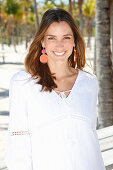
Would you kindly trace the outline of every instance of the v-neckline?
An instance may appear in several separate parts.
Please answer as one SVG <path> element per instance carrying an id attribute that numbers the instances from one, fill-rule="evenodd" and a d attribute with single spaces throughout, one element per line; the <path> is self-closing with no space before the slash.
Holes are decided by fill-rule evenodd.
<path id="1" fill-rule="evenodd" d="M 54 89 L 52 90 L 55 95 L 59 100 L 64 100 L 62 99 L 67 100 L 72 96 L 72 94 L 74 89 L 77 85 L 80 75 L 80 71 L 81 71 L 78 67 L 77 70 L 78 68 L 78 73 L 73 85 L 73 86 L 70 91 L 70 92 L 67 97 L 64 98 L 60 97 L 60 93 L 66 92 L 64 91 L 63 91 L 58 94 L 56 92 Z M 66 91 L 68 91 L 67 89 Z"/>

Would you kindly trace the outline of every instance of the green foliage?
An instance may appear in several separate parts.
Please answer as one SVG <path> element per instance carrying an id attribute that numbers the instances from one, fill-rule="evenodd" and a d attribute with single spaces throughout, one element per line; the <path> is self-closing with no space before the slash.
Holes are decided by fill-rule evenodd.
<path id="1" fill-rule="evenodd" d="M 2 17 L 2 25 L 1 23 L 2 30 L 5 36 L 7 37 L 12 35 L 12 28 L 14 28 L 13 36 L 14 34 L 16 37 L 16 29 L 19 28 L 19 34 L 20 34 L 24 35 L 26 31 L 26 21 L 28 25 L 29 34 L 30 36 L 30 31 L 33 30 L 31 31 L 35 30 L 35 20 L 36 22 L 35 14 L 34 1 L 32 0 L 3 0 L 1 1 L 2 3 L 1 9 Z M 79 10 L 78 1 L 81 2 L 83 2 L 83 14 L 84 14 L 83 18 L 85 22 L 90 18 L 90 19 L 94 18 L 95 14 L 95 0 L 81 0 L 75 1 L 77 0 L 71 2 L 72 4 L 72 14 L 79 28 L 80 23 Z M 69 5 L 64 3 L 66 2 L 63 0 L 59 0 L 59 2 L 58 4 L 58 0 L 43 0 L 43 6 L 39 7 L 39 5 L 40 1 L 37 2 L 38 13 L 39 21 L 40 21 L 45 11 L 49 9 L 56 8 L 60 8 L 64 9 L 68 11 Z M 84 28 L 84 33 L 86 33 L 86 31 L 87 27 Z M 93 35 L 94 33 L 94 28 L 93 30 Z M 8 40 L 3 40 L 6 41 Z M 85 16 L 87 17 L 84 17 Z"/>
<path id="2" fill-rule="evenodd" d="M 32 4 L 31 3 L 30 7 L 29 7 L 31 12 L 34 13 L 35 13 L 34 5 Z"/>
<path id="3" fill-rule="evenodd" d="M 39 18 L 42 18 L 43 13 L 47 10 L 50 9 L 55 8 L 59 8 L 68 9 L 65 4 L 62 0 L 60 0 L 60 2 L 58 5 L 55 0 L 45 0 L 44 3 L 44 4 L 40 9 L 39 7 L 38 13 L 39 11 L 38 15 L 39 13 Z"/>
<path id="4" fill-rule="evenodd" d="M 80 19 L 77 17 L 76 16 L 75 21 L 78 27 L 80 24 Z"/>
<path id="5" fill-rule="evenodd" d="M 4 4 L 4 8 L 5 14 L 6 12 L 9 16 L 11 14 L 15 15 L 19 12 L 18 11 L 20 8 L 21 7 L 19 3 L 18 3 L 14 0 L 5 0 Z"/>
<path id="6" fill-rule="evenodd" d="M 89 17 L 94 18 L 95 14 L 95 0 L 88 0 L 88 2 L 83 4 L 83 11 L 84 15 L 88 16 Z"/>
<path id="7" fill-rule="evenodd" d="M 35 23 L 35 17 L 32 12 L 31 14 L 30 12 L 29 18 L 28 22 L 29 20 L 29 23 L 33 24 L 31 23 Z"/>

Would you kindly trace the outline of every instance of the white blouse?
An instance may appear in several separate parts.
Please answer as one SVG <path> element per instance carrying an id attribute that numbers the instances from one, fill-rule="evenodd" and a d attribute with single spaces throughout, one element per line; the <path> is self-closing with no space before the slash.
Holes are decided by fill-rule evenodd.
<path id="1" fill-rule="evenodd" d="M 105 168 L 102 157 L 96 131 L 97 113 L 96 107 L 97 103 L 98 89 L 98 82 L 97 77 L 93 74 L 89 74 L 79 69 L 78 68 L 79 73 L 71 91 L 67 98 L 65 94 L 61 93 L 62 98 L 53 90 L 50 92 L 40 92 L 41 88 L 41 85 L 34 83 L 37 81 L 30 79 L 31 75 L 24 70 L 17 72 L 11 79 L 10 84 L 9 99 L 10 103 L 9 107 L 10 111 L 9 123 L 8 132 L 8 138 L 6 148 L 6 153 L 5 160 L 8 170 L 105 170 Z"/>

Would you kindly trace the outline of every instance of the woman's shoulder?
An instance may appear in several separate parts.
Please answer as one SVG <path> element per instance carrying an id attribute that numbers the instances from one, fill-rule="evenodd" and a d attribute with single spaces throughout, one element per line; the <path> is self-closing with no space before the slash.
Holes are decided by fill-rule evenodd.
<path id="1" fill-rule="evenodd" d="M 82 75 L 86 78 L 92 80 L 93 80 L 97 79 L 96 73 L 95 75 L 93 72 L 85 70 L 80 70 L 81 73 L 82 71 Z"/>
<path id="2" fill-rule="evenodd" d="M 82 80 L 88 84 L 89 84 L 92 85 L 90 84 L 98 86 L 98 80 L 96 74 L 95 74 L 92 72 L 84 70 L 80 70 L 80 71 L 82 75 L 83 80 L 82 78 Z"/>
<path id="3" fill-rule="evenodd" d="M 31 75 L 29 73 L 28 74 L 24 68 L 23 70 L 21 70 L 13 74 L 11 78 L 11 81 L 25 81 L 31 78 Z"/>
<path id="4" fill-rule="evenodd" d="M 24 69 L 22 70 L 21 70 L 13 74 L 10 80 L 10 86 L 14 85 L 15 83 L 15 86 L 23 86 L 24 85 L 31 80 L 32 77 L 31 74 L 27 73 L 25 69 Z"/>

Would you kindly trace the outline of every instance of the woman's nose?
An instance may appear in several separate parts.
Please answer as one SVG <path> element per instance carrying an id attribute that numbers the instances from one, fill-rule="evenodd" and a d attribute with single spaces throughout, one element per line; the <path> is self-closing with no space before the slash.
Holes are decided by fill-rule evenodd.
<path id="1" fill-rule="evenodd" d="M 56 42 L 56 46 L 62 48 L 60 47 L 64 47 L 64 44 L 62 40 L 60 42 L 60 40 Z"/>

